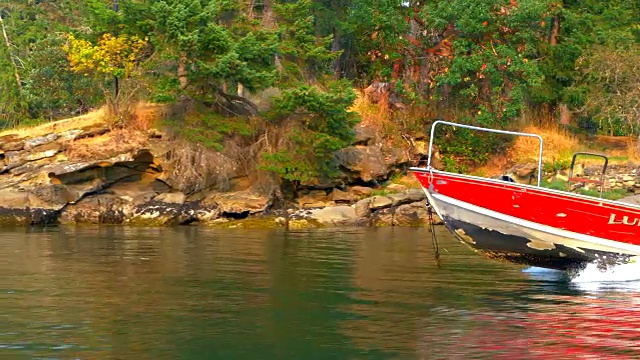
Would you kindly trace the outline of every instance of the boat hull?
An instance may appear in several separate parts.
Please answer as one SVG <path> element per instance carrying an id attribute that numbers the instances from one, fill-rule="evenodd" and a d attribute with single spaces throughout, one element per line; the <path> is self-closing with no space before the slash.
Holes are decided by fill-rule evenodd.
<path id="1" fill-rule="evenodd" d="M 640 209 L 616 203 L 524 185 L 443 172 L 417 171 L 413 169 L 432 205 L 447 227 L 459 240 L 489 257 L 527 265 L 564 270 L 582 268 L 586 263 L 596 261 L 604 267 L 629 261 L 640 254 L 640 227 L 632 225 L 630 218 L 640 217 Z M 626 224 L 613 221 L 617 217 L 627 219 Z M 625 241 L 616 240 L 615 237 L 622 237 Z M 524 211 L 528 205 L 530 210 Z"/>

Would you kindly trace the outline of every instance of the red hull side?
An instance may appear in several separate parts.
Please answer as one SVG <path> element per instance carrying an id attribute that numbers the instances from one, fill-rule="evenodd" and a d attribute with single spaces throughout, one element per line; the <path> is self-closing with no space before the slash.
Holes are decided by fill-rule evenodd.
<path id="1" fill-rule="evenodd" d="M 432 192 L 437 193 L 496 212 L 551 227 L 600 238 L 636 245 L 640 245 L 640 208 L 618 203 L 540 188 L 493 180 L 440 172 L 414 171 L 415 175 L 423 187 Z"/>

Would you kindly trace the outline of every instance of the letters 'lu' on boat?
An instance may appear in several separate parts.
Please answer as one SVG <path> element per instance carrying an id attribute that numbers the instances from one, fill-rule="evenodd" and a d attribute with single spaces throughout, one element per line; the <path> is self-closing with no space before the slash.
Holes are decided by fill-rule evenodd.
<path id="1" fill-rule="evenodd" d="M 443 221 L 446 227 L 457 239 L 489 257 L 527 265 L 562 270 L 580 269 L 590 262 L 596 262 L 603 267 L 634 261 L 634 257 L 640 255 L 640 207 L 636 205 L 541 187 L 543 139 L 535 134 L 521 133 L 490 129 L 442 121 L 437 121 L 432 124 L 429 155 L 426 168 L 411 168 L 427 196 L 428 206 L 432 207 Z M 447 125 L 497 133 L 538 138 L 540 145 L 537 174 L 537 185 L 520 184 L 503 175 L 500 179 L 478 177 L 437 170 L 431 166 L 434 132 L 437 125 Z M 603 155 L 598 155 L 605 159 L 600 185 L 603 186 L 607 160 Z M 573 156 L 570 178 L 577 155 L 586 153 L 578 153 Z"/>

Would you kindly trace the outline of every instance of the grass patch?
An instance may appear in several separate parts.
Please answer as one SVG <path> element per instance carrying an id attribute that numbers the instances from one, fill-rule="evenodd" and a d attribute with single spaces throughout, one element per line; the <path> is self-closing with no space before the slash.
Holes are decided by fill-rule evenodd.
<path id="1" fill-rule="evenodd" d="M 370 194 L 369 194 L 365 197 L 382 196 L 386 196 L 392 193 L 394 193 L 390 191 L 385 189 L 373 189 Z"/>
<path id="2" fill-rule="evenodd" d="M 605 189 L 602 194 L 602 198 L 612 200 L 618 200 L 627 196 L 631 194 L 625 189 Z M 556 179 L 552 181 L 542 180 L 541 186 L 545 188 L 561 191 L 567 191 L 567 181 Z M 575 192 L 582 195 L 600 198 L 600 189 L 579 189 Z"/>
<path id="3" fill-rule="evenodd" d="M 625 189 L 613 189 L 609 190 L 605 190 L 602 197 L 605 199 L 614 200 L 618 200 L 625 197 L 630 195 L 631 193 Z M 600 197 L 600 190 L 590 189 L 591 190 L 579 189 L 579 193 L 583 195 L 595 197 Z"/>

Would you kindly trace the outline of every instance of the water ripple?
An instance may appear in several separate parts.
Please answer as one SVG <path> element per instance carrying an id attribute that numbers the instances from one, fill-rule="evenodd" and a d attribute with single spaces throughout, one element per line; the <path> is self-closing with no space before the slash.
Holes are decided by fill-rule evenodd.
<path id="1" fill-rule="evenodd" d="M 441 243 L 441 268 L 436 265 L 428 231 L 420 228 L 356 229 L 332 229 L 289 231 L 219 230 L 190 227 L 167 229 L 146 229 L 111 227 L 58 228 L 38 232 L 4 231 L 0 236 L 1 295 L 5 299 L 0 316 L 0 351 L 19 358 L 144 358 L 162 359 L 259 358 L 263 359 L 312 358 L 530 359 L 633 358 L 640 357 L 640 330 L 635 321 L 640 313 L 640 282 L 569 281 L 564 274 L 540 269 L 528 269 L 484 259 L 438 230 Z"/>

